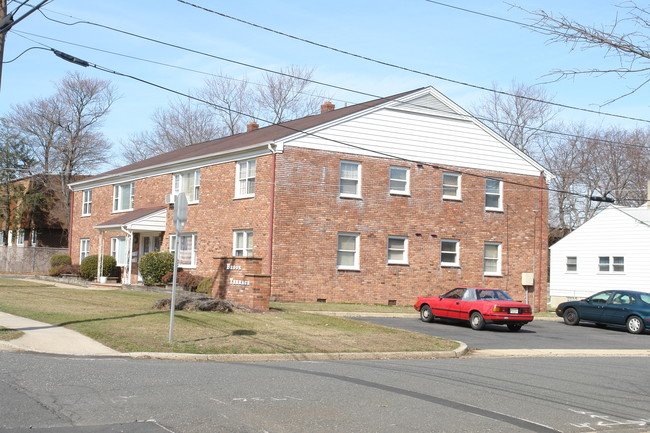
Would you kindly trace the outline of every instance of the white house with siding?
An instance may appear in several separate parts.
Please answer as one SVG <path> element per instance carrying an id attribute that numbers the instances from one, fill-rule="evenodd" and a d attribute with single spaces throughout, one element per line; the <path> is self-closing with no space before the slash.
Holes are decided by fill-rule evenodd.
<path id="1" fill-rule="evenodd" d="M 646 291 L 650 292 L 650 208 L 646 205 L 634 208 L 611 205 L 571 233 L 550 247 L 550 290 L 551 304 L 555 305 L 566 300 L 581 299 L 606 289 L 625 289 Z"/>

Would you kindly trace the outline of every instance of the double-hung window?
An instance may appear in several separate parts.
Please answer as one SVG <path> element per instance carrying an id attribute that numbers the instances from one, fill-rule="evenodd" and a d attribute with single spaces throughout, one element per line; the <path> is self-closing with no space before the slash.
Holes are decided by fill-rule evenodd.
<path id="1" fill-rule="evenodd" d="M 359 234 L 353 233 L 338 233 L 337 258 L 337 269 L 344 270 L 359 270 Z"/>
<path id="2" fill-rule="evenodd" d="M 409 172 L 409 168 L 403 167 L 391 166 L 389 172 L 389 192 L 392 194 L 405 195 L 409 195 L 410 191 L 410 184 L 409 186 L 410 179 Z"/>
<path id="3" fill-rule="evenodd" d="M 111 238 L 111 250 L 110 255 L 116 259 L 116 266 L 127 266 L 127 248 L 126 237 L 122 236 L 120 237 L 115 237 Z"/>
<path id="4" fill-rule="evenodd" d="M 255 196 L 256 170 L 256 159 L 250 159 L 252 160 L 241 161 L 236 164 L 236 177 L 237 181 L 235 195 L 236 198 L 247 198 Z"/>
<path id="5" fill-rule="evenodd" d="M 361 163 L 349 161 L 341 161 L 340 166 L 339 191 L 340 197 L 355 198 L 361 198 Z"/>
<path id="6" fill-rule="evenodd" d="M 599 272 L 603 273 L 607 273 L 611 272 L 616 273 L 623 273 L 625 269 L 624 268 L 624 257 L 620 256 L 615 256 L 611 257 L 607 256 L 599 256 Z"/>
<path id="7" fill-rule="evenodd" d="M 113 204 L 113 211 L 115 212 L 132 210 L 134 205 L 134 182 L 129 183 L 114 185 Z"/>
<path id="8" fill-rule="evenodd" d="M 388 264 L 408 264 L 408 239 L 403 236 L 389 236 L 388 239 L 388 261 L 387 259 Z"/>
<path id="9" fill-rule="evenodd" d="M 491 276 L 501 276 L 501 243 L 493 242 L 486 242 L 484 245 L 484 275 Z"/>
<path id="10" fill-rule="evenodd" d="M 233 237 L 233 256 L 253 256 L 253 230 L 239 230 L 234 232 Z"/>
<path id="11" fill-rule="evenodd" d="M 196 233 L 185 233 L 179 235 L 179 246 L 177 258 L 178 266 L 186 268 L 191 267 L 196 267 L 197 259 L 197 237 Z M 170 235 L 170 251 L 175 255 L 176 243 L 176 235 Z"/>
<path id="12" fill-rule="evenodd" d="M 25 233 L 24 229 L 18 229 L 17 232 L 17 246 L 24 246 L 25 242 Z"/>
<path id="13" fill-rule="evenodd" d="M 566 272 L 577 272 L 577 257 L 575 256 L 567 256 L 566 259 Z"/>
<path id="14" fill-rule="evenodd" d="M 459 266 L 459 241 L 451 239 L 441 239 L 440 248 L 440 260 L 441 266 Z"/>
<path id="15" fill-rule="evenodd" d="M 457 173 L 442 173 L 442 198 L 450 200 L 461 200 L 461 175 Z"/>
<path id="16" fill-rule="evenodd" d="M 173 189 L 172 193 L 175 195 L 181 192 L 185 193 L 188 203 L 198 203 L 199 199 L 200 181 L 200 170 L 198 169 L 174 174 Z"/>
<path id="17" fill-rule="evenodd" d="M 83 190 L 82 193 L 82 216 L 87 216 L 91 215 L 92 207 L 92 190 Z"/>
<path id="18" fill-rule="evenodd" d="M 501 179 L 487 178 L 485 184 L 485 209 L 495 211 L 503 211 L 502 198 L 502 189 L 503 187 Z"/>
<path id="19" fill-rule="evenodd" d="M 87 257 L 90 253 L 90 239 L 86 238 L 82 238 L 80 241 L 80 258 L 79 256 L 80 264 L 86 256 Z"/>

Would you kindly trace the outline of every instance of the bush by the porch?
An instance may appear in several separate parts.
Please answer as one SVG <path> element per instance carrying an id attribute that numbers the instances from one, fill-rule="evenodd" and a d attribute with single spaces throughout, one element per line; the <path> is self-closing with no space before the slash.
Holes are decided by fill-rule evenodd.
<path id="1" fill-rule="evenodd" d="M 81 277 L 89 280 L 93 280 L 97 275 L 98 255 L 90 255 L 85 258 L 81 262 L 79 270 Z M 109 255 L 103 255 L 103 264 L 101 276 L 104 276 L 108 277 L 112 275 L 116 267 L 116 259 Z"/>
<path id="2" fill-rule="evenodd" d="M 154 286 L 163 285 L 162 279 L 168 272 L 173 272 L 174 266 L 174 255 L 169 252 L 156 251 L 145 254 L 141 259 L 139 263 L 139 271 L 145 285 Z"/>

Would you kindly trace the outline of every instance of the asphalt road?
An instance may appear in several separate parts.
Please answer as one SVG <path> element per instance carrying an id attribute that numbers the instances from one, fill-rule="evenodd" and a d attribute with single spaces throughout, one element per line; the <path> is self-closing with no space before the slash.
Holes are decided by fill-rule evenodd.
<path id="1" fill-rule="evenodd" d="M 449 433 L 485 432 L 496 433 L 531 432 L 541 433 L 640 432 L 649 430 L 650 378 L 647 373 L 647 358 L 542 358 L 390 360 L 244 363 L 191 362 L 59 356 L 9 352 L 0 352 L 0 433 L 99 433 L 120 432 L 143 433 L 410 433 L 414 431 Z"/>
<path id="2" fill-rule="evenodd" d="M 611 326 L 603 329 L 590 324 L 581 324 L 577 326 L 567 326 L 563 322 L 555 320 L 536 320 L 526 325 L 518 332 L 512 332 L 502 325 L 487 325 L 486 329 L 481 331 L 472 330 L 467 324 L 448 323 L 437 320 L 432 323 L 426 323 L 414 318 L 358 318 L 353 319 L 375 323 L 380 325 L 408 330 L 437 336 L 466 343 L 470 348 L 479 349 L 650 349 L 650 333 L 635 335 L 627 333 L 624 327 L 615 327 Z"/>

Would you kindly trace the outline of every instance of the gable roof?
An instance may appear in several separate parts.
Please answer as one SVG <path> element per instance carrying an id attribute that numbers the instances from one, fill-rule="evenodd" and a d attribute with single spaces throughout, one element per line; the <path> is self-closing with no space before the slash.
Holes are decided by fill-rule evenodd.
<path id="1" fill-rule="evenodd" d="M 154 219 L 161 216 L 164 222 L 167 207 L 163 206 L 157 206 L 159 207 L 137 209 L 119 215 L 95 226 L 93 228 L 100 230 L 115 230 L 119 231 L 123 226 L 128 227 L 138 223 L 146 222 L 150 222 L 160 231 L 165 231 L 165 224 L 160 224 Z"/>

